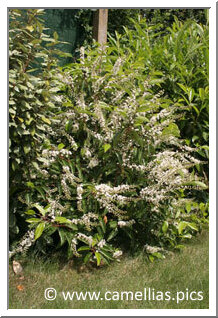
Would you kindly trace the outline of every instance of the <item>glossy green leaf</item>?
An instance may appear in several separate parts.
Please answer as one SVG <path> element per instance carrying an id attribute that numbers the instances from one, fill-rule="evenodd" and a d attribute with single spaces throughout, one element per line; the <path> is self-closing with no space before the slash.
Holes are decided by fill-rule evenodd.
<path id="1" fill-rule="evenodd" d="M 61 142 L 58 146 L 59 151 L 60 150 L 64 148 L 66 146 L 62 143 Z"/>
<path id="2" fill-rule="evenodd" d="M 164 221 L 163 226 L 162 224 L 162 229 L 163 233 L 166 233 L 168 228 L 168 226 L 169 226 L 167 221 Z"/>
<path id="3" fill-rule="evenodd" d="M 62 223 L 71 223 L 71 221 L 64 217 L 55 217 L 55 222 Z"/>
<path id="4" fill-rule="evenodd" d="M 104 144 L 103 148 L 104 146 L 104 152 L 107 152 L 111 147 L 111 145 L 109 144 Z"/>
<path id="5" fill-rule="evenodd" d="M 36 240 L 41 236 L 43 232 L 45 227 L 45 223 L 43 222 L 44 223 L 39 223 L 36 228 L 35 233 L 35 240 Z"/>
<path id="6" fill-rule="evenodd" d="M 50 125 L 51 125 L 51 121 L 47 118 L 44 116 L 41 117 L 44 122 Z"/>
<path id="7" fill-rule="evenodd" d="M 37 203 L 36 202 L 33 206 L 37 208 L 40 213 L 41 213 L 44 217 L 46 212 L 43 207 Z"/>
<path id="8" fill-rule="evenodd" d="M 37 223 L 41 221 L 41 219 L 39 218 L 32 218 L 25 220 L 29 223 Z"/>
<path id="9" fill-rule="evenodd" d="M 88 253 L 87 253 L 83 260 L 85 264 L 89 261 L 92 256 L 92 253 L 90 252 Z"/>
<path id="10" fill-rule="evenodd" d="M 97 261 L 97 265 L 98 267 L 101 263 L 101 254 L 99 252 L 95 252 L 95 256 Z"/>

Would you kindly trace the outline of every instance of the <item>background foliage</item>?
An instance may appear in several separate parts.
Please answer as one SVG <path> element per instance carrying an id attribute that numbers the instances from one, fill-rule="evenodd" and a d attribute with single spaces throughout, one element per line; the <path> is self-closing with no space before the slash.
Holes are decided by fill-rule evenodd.
<path id="1" fill-rule="evenodd" d="M 57 32 L 61 41 L 68 42 L 68 44 L 60 44 L 59 47 L 62 51 L 68 52 L 77 57 L 76 50 L 82 45 L 92 44 L 92 38 L 93 16 L 96 9 L 46 9 L 45 11 L 44 20 L 45 26 L 49 29 L 45 32 L 52 36 L 54 30 Z M 138 15 L 145 18 L 149 24 L 155 25 L 158 24 L 163 31 L 167 32 L 167 27 L 170 27 L 174 21 L 175 15 L 181 22 L 190 19 L 197 22 L 197 23 L 206 24 L 207 19 L 205 10 L 201 9 L 166 9 L 168 10 L 160 9 L 110 9 L 108 17 L 108 32 L 111 36 L 115 35 L 115 31 L 122 34 L 125 32 L 123 27 L 127 27 L 130 29 L 134 28 L 131 18 L 137 21 Z M 70 58 L 66 60 L 69 62 Z"/>
<path id="2" fill-rule="evenodd" d="M 130 30 L 124 27 L 125 33 L 121 37 L 117 32 L 115 39 L 119 42 L 120 49 L 116 54 L 118 55 L 131 49 L 139 60 L 143 60 L 146 74 L 152 74 L 158 71 L 163 77 L 160 86 L 168 97 L 173 101 L 178 101 L 187 106 L 188 112 L 184 114 L 185 117 L 180 120 L 179 125 L 181 129 L 182 137 L 188 139 L 190 144 L 196 144 L 199 148 L 199 155 L 208 160 L 209 104 L 209 49 L 208 45 L 209 41 L 209 37 L 208 20 L 205 25 L 199 24 L 192 20 L 188 20 L 183 23 L 179 21 L 175 17 L 175 21 L 171 26 L 166 28 L 167 32 L 158 31 L 163 27 L 159 24 L 152 25 L 146 22 L 146 20 L 139 20 L 134 24 L 136 29 Z M 208 175 L 208 166 L 204 169 Z M 113 42 L 114 37 L 111 37 L 109 41 Z"/>

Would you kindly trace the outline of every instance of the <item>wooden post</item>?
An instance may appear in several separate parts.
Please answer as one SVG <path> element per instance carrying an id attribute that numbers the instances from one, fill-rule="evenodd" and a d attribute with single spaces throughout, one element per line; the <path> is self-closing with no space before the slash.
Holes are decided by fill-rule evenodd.
<path id="1" fill-rule="evenodd" d="M 93 30 L 93 35 L 94 39 L 102 45 L 104 45 L 107 41 L 107 32 L 108 14 L 108 9 L 99 9 L 94 13 Z"/>

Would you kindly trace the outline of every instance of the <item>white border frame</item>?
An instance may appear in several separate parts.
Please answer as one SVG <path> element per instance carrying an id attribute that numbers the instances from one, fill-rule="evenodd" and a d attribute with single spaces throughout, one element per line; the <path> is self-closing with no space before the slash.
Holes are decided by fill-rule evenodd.
<path id="1" fill-rule="evenodd" d="M 210 273 L 209 280 L 209 309 L 111 309 L 11 309 L 7 309 L 7 297 L 8 293 L 7 278 L 8 273 L 7 262 L 7 250 L 6 237 L 8 236 L 7 213 L 7 168 L 7 139 L 6 135 L 7 127 L 7 93 L 8 89 L 7 70 L 7 60 L 8 48 L 7 43 L 8 39 L 7 28 L 7 7 L 37 7 L 41 8 L 68 7 L 68 8 L 78 4 L 71 0 L 54 1 L 44 0 L 31 1 L 23 0 L 18 1 L 14 0 L 4 1 L 0 5 L 1 40 L 4 44 L 1 48 L 1 72 L 3 72 L 1 78 L 1 98 L 2 102 L 0 108 L 2 121 L 1 122 L 1 152 L 4 148 L 4 153 L 1 157 L 1 171 L 2 179 L 0 192 L 1 196 L 1 220 L 4 219 L 4 224 L 1 228 L 1 272 L 1 283 L 0 297 L 1 303 L 0 312 L 1 316 L 114 316 L 112 315 L 121 316 L 216 316 L 216 260 L 215 258 L 216 252 L 216 157 L 216 76 L 214 70 L 216 70 L 216 1 L 189 0 L 177 1 L 173 0 L 163 1 L 154 0 L 151 2 L 146 2 L 139 0 L 134 0 L 134 7 L 132 7 L 133 2 L 127 1 L 108 0 L 103 2 L 99 0 L 86 1 L 80 0 L 80 7 L 90 8 L 106 7 L 110 8 L 115 7 L 122 8 L 142 8 L 147 5 L 152 8 L 156 7 L 167 8 L 174 7 L 193 8 L 210 7 L 209 14 L 209 28 L 210 50 L 209 54 L 210 62 L 210 112 L 209 128 L 210 136 L 210 161 L 209 165 L 210 171 L 210 226 L 209 239 L 210 243 L 209 250 L 209 269 Z"/>

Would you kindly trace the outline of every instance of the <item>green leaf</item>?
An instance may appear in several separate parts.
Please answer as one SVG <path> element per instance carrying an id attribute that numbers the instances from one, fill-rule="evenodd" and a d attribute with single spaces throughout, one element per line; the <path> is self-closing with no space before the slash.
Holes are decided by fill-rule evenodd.
<path id="1" fill-rule="evenodd" d="M 72 120 L 68 120 L 65 125 L 65 130 L 68 131 L 71 129 L 72 125 Z"/>
<path id="2" fill-rule="evenodd" d="M 165 220 L 162 226 L 162 229 L 163 233 L 166 233 L 168 228 L 168 222 L 166 221 Z"/>
<path id="3" fill-rule="evenodd" d="M 100 222 L 99 222 L 102 230 L 104 234 L 106 231 L 106 225 L 101 219 Z"/>
<path id="4" fill-rule="evenodd" d="M 178 249 L 184 249 L 186 247 L 184 245 L 180 244 L 178 245 L 176 245 L 175 248 Z"/>
<path id="5" fill-rule="evenodd" d="M 191 104 L 192 107 L 195 111 L 198 116 L 200 113 L 200 112 L 197 107 L 193 104 Z"/>
<path id="6" fill-rule="evenodd" d="M 110 221 L 109 223 L 109 227 L 112 228 L 117 228 L 117 221 Z"/>
<path id="7" fill-rule="evenodd" d="M 111 145 L 109 144 L 104 144 L 103 146 L 105 154 L 111 147 Z"/>
<path id="8" fill-rule="evenodd" d="M 188 223 L 188 227 L 189 227 L 194 230 L 197 231 L 199 230 L 196 224 L 194 223 Z"/>
<path id="9" fill-rule="evenodd" d="M 148 106 L 140 106 L 137 110 L 137 112 L 145 112 L 151 109 L 151 107 L 147 105 Z"/>
<path id="10" fill-rule="evenodd" d="M 78 251 L 80 252 L 81 251 L 85 251 L 90 250 L 90 247 L 88 246 L 83 246 L 79 248 Z"/>
<path id="11" fill-rule="evenodd" d="M 27 28 L 26 29 L 31 32 L 33 32 L 34 29 L 33 26 L 29 25 L 25 27 Z"/>
<path id="12" fill-rule="evenodd" d="M 131 135 L 136 142 L 142 147 L 144 146 L 144 141 L 143 140 L 135 130 L 134 129 L 131 133 Z M 143 118 L 145 118 L 144 116 Z"/>
<path id="13" fill-rule="evenodd" d="M 188 225 L 188 223 L 184 221 L 183 221 L 179 223 L 178 228 L 178 232 L 180 235 L 183 231 Z"/>
<path id="14" fill-rule="evenodd" d="M 28 205 L 29 205 L 31 201 L 31 197 L 30 193 L 26 193 L 25 198 L 26 201 Z"/>
<path id="15" fill-rule="evenodd" d="M 46 199 L 45 193 L 44 192 L 42 188 L 37 186 L 34 188 L 40 193 L 44 200 L 45 199 Z"/>
<path id="16" fill-rule="evenodd" d="M 59 151 L 60 150 L 64 148 L 66 146 L 62 143 L 61 142 L 58 146 Z"/>
<path id="17" fill-rule="evenodd" d="M 168 127 L 164 128 L 163 132 L 161 133 L 165 136 L 170 136 L 172 135 L 176 137 L 180 137 L 180 131 L 178 127 L 175 123 L 170 123 Z"/>
<path id="18" fill-rule="evenodd" d="M 95 237 L 94 236 L 91 246 L 92 244 L 92 248 L 93 247 L 100 241 Z"/>
<path id="19" fill-rule="evenodd" d="M 90 253 L 87 253 L 83 260 L 85 264 L 89 261 L 92 256 L 92 252 L 88 252 Z"/>
<path id="20" fill-rule="evenodd" d="M 71 223 L 71 221 L 64 217 L 55 217 L 55 221 L 59 223 Z"/>
<path id="21" fill-rule="evenodd" d="M 45 223 L 43 222 L 44 223 L 39 223 L 37 227 L 36 226 L 35 235 L 35 240 L 36 240 L 41 236 L 43 232 L 45 227 Z"/>
<path id="22" fill-rule="evenodd" d="M 41 221 L 41 219 L 39 218 L 32 218 L 25 220 L 29 223 L 37 223 Z"/>
<path id="23" fill-rule="evenodd" d="M 75 231 L 79 230 L 78 229 L 77 225 L 69 222 L 70 223 L 66 223 L 69 225 L 67 226 L 71 228 Z"/>
<path id="24" fill-rule="evenodd" d="M 156 253 L 152 253 L 152 256 L 154 256 L 158 258 L 159 259 L 163 259 L 166 257 L 164 255 L 159 252 L 154 252 Z"/>
<path id="25" fill-rule="evenodd" d="M 26 211 L 25 214 L 30 215 L 35 215 L 35 211 L 30 209 L 31 210 Z"/>
<path id="26" fill-rule="evenodd" d="M 193 99 L 195 94 L 194 89 L 190 88 L 188 92 L 189 103 L 190 102 L 191 103 Z"/>
<path id="27" fill-rule="evenodd" d="M 30 152 L 31 148 L 29 145 L 27 145 L 23 147 L 24 149 L 24 153 L 27 154 Z"/>
<path id="28" fill-rule="evenodd" d="M 34 188 L 34 184 L 31 182 L 27 182 L 27 186 L 33 188 Z"/>
<path id="29" fill-rule="evenodd" d="M 117 228 L 113 230 L 112 230 L 109 235 L 107 239 L 107 241 L 109 241 L 113 239 L 118 233 L 118 229 Z"/>
<path id="30" fill-rule="evenodd" d="M 202 182 L 198 181 L 193 181 L 191 182 L 186 183 L 183 185 L 197 186 L 202 187 L 200 188 L 206 189 L 209 187 Z"/>
<path id="31" fill-rule="evenodd" d="M 16 171 L 17 167 L 18 169 L 18 164 L 14 161 L 12 161 L 12 170 L 15 171 Z"/>
<path id="32" fill-rule="evenodd" d="M 37 208 L 42 215 L 45 216 L 46 210 L 45 212 L 44 208 L 37 203 L 36 202 L 33 206 Z"/>
<path id="33" fill-rule="evenodd" d="M 57 32 L 55 31 L 53 34 L 54 39 L 57 41 L 59 37 Z"/>
<path id="34" fill-rule="evenodd" d="M 59 228 L 58 231 L 60 239 L 60 245 L 62 246 L 66 241 L 66 234 L 64 230 Z"/>
<path id="35" fill-rule="evenodd" d="M 95 254 L 97 261 L 97 266 L 99 266 L 101 262 L 101 256 L 99 252 L 95 252 Z"/>
<path id="36" fill-rule="evenodd" d="M 192 203 L 188 202 L 186 204 L 186 209 L 188 213 L 191 211 L 191 204 Z"/>
<path id="37" fill-rule="evenodd" d="M 189 233 L 188 233 L 184 235 L 179 236 L 182 238 L 189 239 L 193 238 L 191 237 L 193 236 Z"/>
<path id="38" fill-rule="evenodd" d="M 44 116 L 41 117 L 44 122 L 50 125 L 51 123 L 51 121 L 47 118 Z"/>
<path id="39" fill-rule="evenodd" d="M 140 125 L 146 122 L 149 122 L 149 119 L 147 117 L 141 116 L 137 116 L 135 119 L 134 124 L 136 125 Z M 133 134 L 135 135 L 136 134 L 134 130 Z"/>
<path id="40" fill-rule="evenodd" d="M 153 264 L 154 258 L 152 255 L 149 255 L 149 259 Z"/>
<path id="41" fill-rule="evenodd" d="M 181 83 L 177 83 L 178 87 L 179 86 L 186 94 L 188 90 L 187 91 L 187 87 L 186 87 L 182 84 Z"/>
<path id="42" fill-rule="evenodd" d="M 99 251 L 101 255 L 102 254 L 106 259 L 113 261 L 111 260 L 115 260 L 114 259 L 111 254 L 111 253 L 108 252 L 103 249 L 102 249 Z"/>
<path id="43" fill-rule="evenodd" d="M 201 100 L 203 101 L 205 96 L 205 90 L 203 88 L 199 88 L 199 95 Z"/>
<path id="44" fill-rule="evenodd" d="M 37 170 L 39 167 L 37 162 L 32 162 L 32 164 Z"/>

